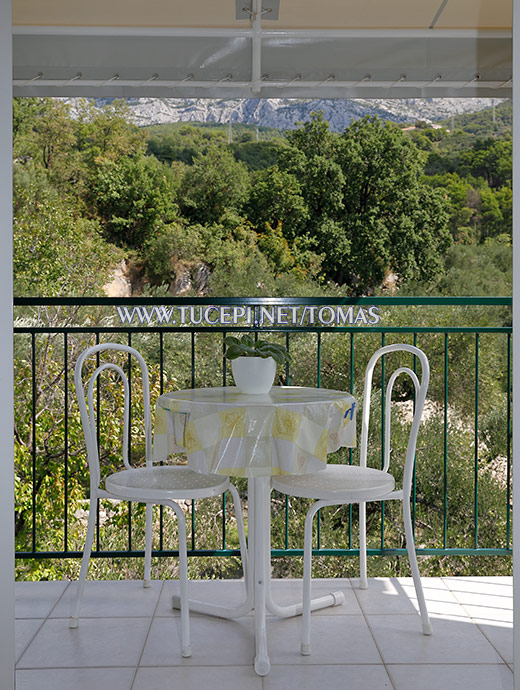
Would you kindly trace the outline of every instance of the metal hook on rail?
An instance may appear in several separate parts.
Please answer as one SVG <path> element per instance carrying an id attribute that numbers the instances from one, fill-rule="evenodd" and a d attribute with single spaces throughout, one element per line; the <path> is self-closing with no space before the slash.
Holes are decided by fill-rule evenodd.
<path id="1" fill-rule="evenodd" d="M 170 88 L 174 88 L 183 84 L 191 81 L 194 79 L 194 75 L 190 73 L 185 78 L 178 81 L 172 83 L 167 85 Z"/>
<path id="2" fill-rule="evenodd" d="M 498 87 L 499 88 L 503 88 L 512 84 L 512 77 L 509 78 L 509 79 L 501 83 Z"/>
<path id="3" fill-rule="evenodd" d="M 327 78 L 316 84 L 317 87 L 321 87 L 321 86 L 326 84 L 327 83 L 335 80 L 336 78 L 335 74 L 329 74 L 329 75 Z"/>
<path id="4" fill-rule="evenodd" d="M 399 78 L 391 84 L 391 86 L 395 86 L 395 85 L 403 82 L 406 81 L 407 77 L 407 75 L 405 74 L 401 74 Z"/>
<path id="5" fill-rule="evenodd" d="M 147 79 L 137 83 L 133 86 L 138 87 L 147 84 L 154 81 L 158 79 L 159 76 L 158 73 L 154 73 L 152 76 Z"/>
<path id="6" fill-rule="evenodd" d="M 78 72 L 75 76 L 58 84 L 57 83 L 57 87 L 62 87 L 66 86 L 72 82 L 76 81 L 82 78 L 82 76 L 83 76 L 81 72 Z"/>
<path id="7" fill-rule="evenodd" d="M 37 75 L 30 79 L 25 82 L 24 82 L 23 86 L 25 86 L 29 85 L 34 82 L 42 79 L 43 77 L 43 72 L 39 72 Z"/>
<path id="8" fill-rule="evenodd" d="M 101 86 L 105 86 L 111 83 L 120 79 L 120 78 L 119 74 L 114 74 L 112 77 L 101 84 L 99 85 Z"/>
<path id="9" fill-rule="evenodd" d="M 219 85 L 218 84 L 232 80 L 232 76 L 234 76 L 230 73 L 231 74 L 227 74 L 226 77 L 220 79 L 215 82 L 216 85 Z"/>
<path id="10" fill-rule="evenodd" d="M 295 83 L 301 81 L 301 74 L 296 74 L 293 79 L 288 82 L 286 82 L 285 86 L 290 86 Z"/>
<path id="11" fill-rule="evenodd" d="M 373 81 L 372 80 L 371 74 L 366 74 L 363 78 L 353 84 L 354 87 L 361 84 L 369 82 Z"/>
<path id="12" fill-rule="evenodd" d="M 480 74 L 476 73 L 473 78 L 469 81 L 464 84 L 463 87 L 466 87 L 479 81 L 480 79 Z"/>
<path id="13" fill-rule="evenodd" d="M 441 74 L 437 74 L 432 80 L 424 84 L 424 87 L 430 86 L 431 85 L 442 80 L 442 76 Z"/>

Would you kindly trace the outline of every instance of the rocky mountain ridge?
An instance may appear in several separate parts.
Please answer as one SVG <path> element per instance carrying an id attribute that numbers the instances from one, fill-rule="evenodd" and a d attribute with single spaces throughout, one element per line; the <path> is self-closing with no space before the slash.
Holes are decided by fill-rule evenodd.
<path id="1" fill-rule="evenodd" d="M 468 112 L 476 112 L 500 103 L 503 99 L 476 98 L 402 99 L 194 99 L 155 98 L 127 99 L 135 123 L 141 126 L 183 121 L 205 123 L 242 123 L 284 129 L 295 128 L 295 123 L 308 120 L 311 112 L 322 111 L 332 130 L 341 131 L 353 121 L 367 115 L 375 116 L 398 123 L 412 122 L 422 120 L 430 123 Z M 101 106 L 108 99 L 96 99 Z M 73 108 L 75 99 L 68 99 Z"/>

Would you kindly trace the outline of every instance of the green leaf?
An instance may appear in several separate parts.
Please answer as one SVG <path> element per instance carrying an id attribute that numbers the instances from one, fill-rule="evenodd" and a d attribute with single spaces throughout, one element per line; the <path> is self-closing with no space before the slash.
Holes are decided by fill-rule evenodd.
<path id="1" fill-rule="evenodd" d="M 235 345 L 239 345 L 240 347 L 240 340 L 236 337 L 232 336 L 228 336 L 224 339 L 224 343 L 228 346 Z"/>
<path id="2" fill-rule="evenodd" d="M 241 346 L 233 344 L 230 344 L 226 351 L 225 357 L 231 360 L 232 360 L 237 358 L 243 355 L 243 350 Z"/>

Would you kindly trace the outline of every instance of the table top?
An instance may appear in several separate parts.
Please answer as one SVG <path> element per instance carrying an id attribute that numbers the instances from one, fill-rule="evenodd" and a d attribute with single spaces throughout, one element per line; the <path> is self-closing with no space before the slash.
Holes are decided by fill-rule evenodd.
<path id="1" fill-rule="evenodd" d="M 163 460 L 175 452 L 187 452 L 189 466 L 196 471 L 246 477 L 312 473 L 325 468 L 327 455 L 341 447 L 355 447 L 356 428 L 355 419 L 356 400 L 347 392 L 318 388 L 290 387 L 273 387 L 267 395 L 244 395 L 235 386 L 174 391 L 161 395 L 157 402 L 154 441 L 154 460 Z"/>

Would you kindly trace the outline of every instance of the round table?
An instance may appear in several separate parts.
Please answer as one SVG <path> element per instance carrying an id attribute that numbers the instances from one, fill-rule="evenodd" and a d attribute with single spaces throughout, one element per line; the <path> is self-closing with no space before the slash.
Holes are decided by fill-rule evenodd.
<path id="1" fill-rule="evenodd" d="M 182 390 L 166 393 L 157 400 L 153 452 L 155 461 L 165 460 L 174 452 L 186 452 L 189 466 L 195 471 L 248 478 L 248 514 L 250 525 L 248 536 L 248 563 L 246 569 L 246 599 L 240 606 L 229 608 L 190 599 L 190 610 L 226 618 L 236 618 L 249 614 L 254 608 L 255 620 L 255 671 L 264 676 L 270 671 L 266 634 L 266 608 L 276 615 L 286 617 L 301 614 L 301 603 L 290 606 L 280 606 L 273 601 L 270 589 L 270 477 L 274 475 L 315 473 L 326 468 L 327 454 L 343 447 L 355 447 L 356 429 L 356 402 L 353 396 L 345 392 L 318 388 L 290 387 L 273 387 L 268 395 L 244 395 L 233 387 Z M 343 593 L 333 593 L 312 601 L 312 610 L 342 603 Z M 179 607 L 178 597 L 174 597 L 173 606 Z"/>

